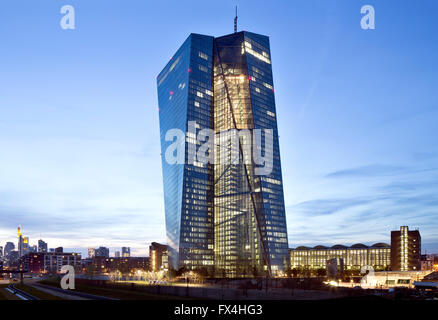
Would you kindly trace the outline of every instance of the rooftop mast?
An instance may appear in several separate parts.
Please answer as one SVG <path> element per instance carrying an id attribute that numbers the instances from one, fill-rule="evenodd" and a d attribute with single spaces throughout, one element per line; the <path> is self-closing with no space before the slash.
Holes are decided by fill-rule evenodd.
<path id="1" fill-rule="evenodd" d="M 237 33 L 237 18 L 238 20 L 237 11 L 237 6 L 236 4 L 235 11 L 234 26 L 234 33 Z"/>

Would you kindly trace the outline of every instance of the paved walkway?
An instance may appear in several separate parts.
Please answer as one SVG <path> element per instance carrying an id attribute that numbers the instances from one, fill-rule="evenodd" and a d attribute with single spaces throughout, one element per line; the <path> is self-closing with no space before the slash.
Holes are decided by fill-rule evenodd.
<path id="1" fill-rule="evenodd" d="M 33 284 L 27 284 L 30 286 L 36 289 L 37 290 L 47 293 L 51 295 L 56 296 L 62 299 L 69 300 L 89 300 L 89 299 L 66 293 L 61 293 L 61 292 L 37 285 Z"/>

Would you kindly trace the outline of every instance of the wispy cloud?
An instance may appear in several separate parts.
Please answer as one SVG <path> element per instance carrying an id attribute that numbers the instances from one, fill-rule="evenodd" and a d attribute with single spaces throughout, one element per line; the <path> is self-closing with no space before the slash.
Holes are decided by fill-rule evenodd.
<path id="1" fill-rule="evenodd" d="M 423 238 L 423 248 L 438 252 L 438 204 L 438 171 L 433 167 L 420 165 L 415 167 L 384 165 L 369 165 L 355 168 L 335 171 L 324 176 L 333 188 L 333 197 L 305 200 L 287 207 L 290 243 L 292 246 L 325 244 L 330 245 L 337 243 L 351 244 L 361 242 L 369 243 L 378 242 L 389 242 L 390 231 L 398 229 L 400 225 L 407 225 L 413 228 L 419 228 Z M 357 190 L 349 187 L 352 183 L 358 186 Z M 346 177 L 351 178 L 349 183 L 345 185 Z"/>
<path id="2" fill-rule="evenodd" d="M 373 201 L 372 199 L 368 198 L 359 198 L 355 199 L 317 199 L 303 202 L 299 203 L 289 209 L 293 211 L 299 211 L 309 217 L 312 216 L 328 215 L 336 213 L 354 207 L 369 203 Z"/>
<path id="3" fill-rule="evenodd" d="M 370 165 L 353 168 L 340 170 L 329 173 L 325 176 L 328 178 L 339 178 L 348 177 L 357 178 L 383 176 L 387 176 L 394 175 L 406 172 L 407 168 L 405 167 L 389 165 L 377 164 Z"/>

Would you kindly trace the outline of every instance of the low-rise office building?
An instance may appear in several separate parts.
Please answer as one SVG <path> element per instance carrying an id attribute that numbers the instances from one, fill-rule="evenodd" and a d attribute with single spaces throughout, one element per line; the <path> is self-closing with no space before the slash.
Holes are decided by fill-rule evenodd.
<path id="1" fill-rule="evenodd" d="M 69 265 L 79 269 L 81 265 L 81 254 L 77 253 L 60 253 L 54 252 L 56 253 L 46 253 L 44 257 L 44 262 L 45 270 L 51 272 L 55 272 L 59 273 L 63 265 Z"/>
<path id="2" fill-rule="evenodd" d="M 29 253 L 24 256 L 20 259 L 20 265 L 22 269 L 34 273 L 57 273 L 61 272 L 62 266 L 67 265 L 73 266 L 76 269 L 80 269 L 81 263 L 81 255 L 78 253 L 73 253 L 41 252 L 35 253 Z"/>
<path id="3" fill-rule="evenodd" d="M 151 265 L 151 270 L 153 271 L 168 270 L 168 249 L 167 245 L 160 244 L 156 242 L 152 242 L 149 248 L 149 254 Z"/>
<path id="4" fill-rule="evenodd" d="M 414 288 L 416 282 L 421 281 L 433 271 L 384 271 L 382 272 L 370 273 L 362 278 L 361 283 L 362 288 L 386 288 L 399 287 Z"/>
<path id="5" fill-rule="evenodd" d="M 290 261 L 292 269 L 304 269 L 308 270 L 327 269 L 328 262 L 337 259 L 337 265 L 342 265 L 344 270 L 361 270 L 362 267 L 371 267 L 376 271 L 419 271 L 425 269 L 430 270 L 434 263 L 424 258 L 424 262 L 422 264 L 421 253 L 421 238 L 419 230 L 411 230 L 406 226 L 402 226 L 399 231 L 391 231 L 391 245 L 384 243 L 379 243 L 369 246 L 359 243 L 351 246 L 337 245 L 330 247 L 319 245 L 311 248 L 302 246 L 290 250 Z"/>
<path id="6" fill-rule="evenodd" d="M 402 226 L 399 231 L 391 231 L 391 264 L 392 270 L 403 271 L 416 271 L 421 270 L 421 238 L 419 230 L 409 230 L 408 226 Z"/>
<path id="7" fill-rule="evenodd" d="M 423 254 L 425 255 L 421 255 L 421 270 L 424 271 L 430 270 L 434 270 L 434 257 L 433 255 Z"/>
<path id="8" fill-rule="evenodd" d="M 376 270 L 386 270 L 390 267 L 391 259 L 391 249 L 390 245 L 383 243 L 377 243 L 371 246 L 367 246 L 363 244 L 356 244 L 349 247 L 342 245 L 337 245 L 330 247 L 322 246 L 320 245 L 312 248 L 301 246 L 290 250 L 290 261 L 292 269 L 302 268 L 312 270 L 323 269 L 327 269 L 327 261 L 334 259 L 342 259 L 344 270 L 359 270 L 365 266 L 371 266 Z"/>
<path id="9" fill-rule="evenodd" d="M 96 256 L 96 257 L 83 260 L 82 268 L 83 272 L 96 274 L 107 273 L 111 272 L 118 271 L 124 274 L 132 272 L 135 270 L 143 270 L 145 271 L 150 270 L 149 257 L 108 257 Z"/>

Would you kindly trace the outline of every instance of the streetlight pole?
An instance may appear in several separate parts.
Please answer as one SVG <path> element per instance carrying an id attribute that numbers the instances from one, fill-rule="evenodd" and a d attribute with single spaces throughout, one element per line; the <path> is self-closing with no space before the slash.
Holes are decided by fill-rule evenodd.
<path id="1" fill-rule="evenodd" d="M 186 296 L 189 297 L 189 278 L 187 274 L 186 275 Z"/>

